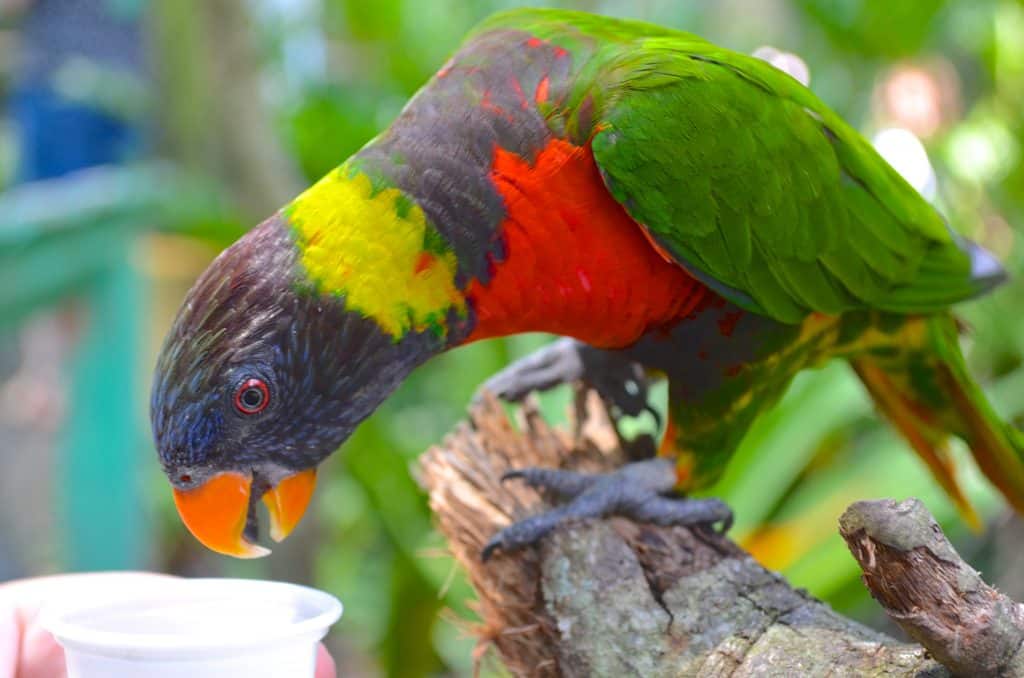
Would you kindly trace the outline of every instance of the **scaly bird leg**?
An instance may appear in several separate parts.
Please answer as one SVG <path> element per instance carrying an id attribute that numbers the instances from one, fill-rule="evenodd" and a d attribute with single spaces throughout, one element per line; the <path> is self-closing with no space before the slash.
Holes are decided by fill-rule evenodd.
<path id="1" fill-rule="evenodd" d="M 514 402 L 520 401 L 533 391 L 544 391 L 566 383 L 581 381 L 596 391 L 609 407 L 616 419 L 625 416 L 637 416 L 646 411 L 651 413 L 659 427 L 661 418 L 648 402 L 648 386 L 644 368 L 622 351 L 598 349 L 570 338 L 562 338 L 515 362 L 496 374 L 483 384 L 481 390 L 490 391 L 503 400 Z"/>
<path id="2" fill-rule="evenodd" d="M 516 522 L 495 534 L 482 551 L 481 556 L 485 562 L 498 550 L 510 551 L 534 544 L 564 521 L 618 515 L 638 521 L 667 525 L 720 525 L 720 532 L 726 532 L 732 524 L 732 511 L 719 499 L 692 499 L 664 496 L 673 490 L 676 480 L 674 461 L 665 457 L 628 464 L 613 472 L 605 474 L 587 474 L 568 471 L 533 468 L 515 470 L 504 474 L 503 479 L 519 478 L 534 488 L 543 488 L 568 503 L 541 514 Z"/>

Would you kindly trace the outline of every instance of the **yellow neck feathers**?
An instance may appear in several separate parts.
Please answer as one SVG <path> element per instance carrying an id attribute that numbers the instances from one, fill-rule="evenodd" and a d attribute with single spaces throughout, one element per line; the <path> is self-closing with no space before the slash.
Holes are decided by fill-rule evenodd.
<path id="1" fill-rule="evenodd" d="M 375 188 L 367 175 L 342 165 L 302 194 L 284 210 L 294 230 L 301 263 L 309 280 L 320 293 L 344 296 L 347 310 L 358 312 L 373 319 L 396 340 L 410 331 L 432 330 L 442 336 L 446 334 L 446 318 L 453 307 L 461 313 L 465 311 L 465 299 L 455 283 L 456 259 L 419 207 L 396 188 Z"/>

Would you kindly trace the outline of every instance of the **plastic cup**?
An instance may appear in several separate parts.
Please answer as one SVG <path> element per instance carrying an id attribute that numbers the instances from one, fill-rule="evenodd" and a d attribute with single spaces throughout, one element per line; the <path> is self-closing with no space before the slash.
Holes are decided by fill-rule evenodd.
<path id="1" fill-rule="evenodd" d="M 330 594 L 302 586 L 268 581 L 236 579 L 171 579 L 155 581 L 151 588 L 141 591 L 133 586 L 115 594 L 105 593 L 102 600 L 79 601 L 61 607 L 51 606 L 44 611 L 42 622 L 64 649 L 69 678 L 118 678 L 144 676 L 148 678 L 269 678 L 314 676 L 317 644 L 342 614 L 342 604 Z"/>

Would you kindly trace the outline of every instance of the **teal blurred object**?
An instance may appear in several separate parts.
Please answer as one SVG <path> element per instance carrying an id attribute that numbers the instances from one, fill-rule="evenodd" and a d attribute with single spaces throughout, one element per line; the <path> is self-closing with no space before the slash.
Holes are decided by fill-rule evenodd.
<path id="1" fill-rule="evenodd" d="M 64 561 L 69 570 L 137 569 L 143 567 L 148 544 L 147 530 L 143 529 L 139 480 L 143 431 L 138 431 L 135 400 L 138 389 L 136 367 L 141 346 L 140 317 L 140 279 L 128 260 L 132 241 L 128 230 L 143 221 L 125 222 L 121 236 L 112 239 L 104 253 L 113 263 L 90 280 L 83 297 L 90 309 L 87 327 L 81 339 L 74 360 L 73 382 L 69 394 L 73 406 L 65 423 L 64 440 L 59 458 L 63 463 L 57 486 L 62 488 L 60 505 L 65 546 Z"/>
<path id="2" fill-rule="evenodd" d="M 125 236 L 147 220 L 156 200 L 151 183 L 155 178 L 148 172 L 135 169 L 113 170 L 104 168 L 81 172 L 68 177 L 24 185 L 0 197 L 0 271 L 0 326 L 16 324 L 32 311 L 83 289 L 97 276 L 123 263 L 123 253 L 120 246 Z"/>
<path id="3" fill-rule="evenodd" d="M 210 195 L 165 165 L 91 169 L 58 179 L 26 184 L 0 198 L 0 329 L 16 324 L 35 311 L 71 298 L 80 299 L 88 309 L 87 325 L 76 352 L 69 395 L 74 405 L 65 424 L 57 485 L 66 550 L 63 554 L 64 570 L 84 570 L 141 568 L 149 546 L 141 515 L 140 477 L 146 433 L 138 429 L 137 404 L 143 283 L 129 261 L 136 236 L 148 229 L 179 227 L 190 222 L 190 208 L 197 214 L 211 214 Z"/>

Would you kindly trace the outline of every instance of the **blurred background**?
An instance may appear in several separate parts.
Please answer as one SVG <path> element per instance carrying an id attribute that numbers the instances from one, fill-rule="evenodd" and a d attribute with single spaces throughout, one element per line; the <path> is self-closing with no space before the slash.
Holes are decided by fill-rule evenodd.
<path id="1" fill-rule="evenodd" d="M 499 367 L 548 340 L 537 335 L 480 343 L 443 356 L 417 372 L 322 469 L 315 504 L 296 533 L 265 560 L 241 562 L 210 554 L 186 533 L 175 514 L 148 435 L 148 385 L 158 346 L 187 288 L 218 251 L 350 154 L 391 121 L 409 96 L 441 65 L 470 26 L 492 12 L 521 4 L 503 0 L 0 0 L 0 579 L 77 570 L 143 568 L 184 574 L 269 577 L 320 586 L 343 599 L 347 611 L 329 641 L 347 675 L 466 675 L 472 673 L 472 593 L 433 530 L 424 498 L 409 471 L 417 456 L 457 422 L 476 386 Z M 758 1 L 582 0 L 546 4 L 643 19 L 694 32 L 744 53 L 768 46 L 800 56 L 810 72 L 810 87 L 863 132 L 961 230 L 994 251 L 1013 272 L 1024 273 L 1024 116 L 1024 4 L 1018 0 L 764 0 Z M 919 496 L 936 513 L 967 558 L 1006 591 L 1024 599 L 1024 531 L 962 453 L 961 476 L 989 526 L 984 534 L 969 533 L 923 467 L 878 419 L 848 369 L 837 364 L 799 378 L 780 407 L 757 425 L 714 493 L 733 505 L 739 522 L 732 532 L 765 563 L 843 611 L 878 626 L 881 622 L 835 529 L 838 514 L 856 498 Z M 969 360 L 1001 412 L 1024 424 L 1024 275 L 991 296 L 963 307 Z M 542 401 L 551 418 L 561 418 L 569 394 L 555 392 Z"/>

